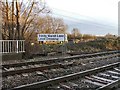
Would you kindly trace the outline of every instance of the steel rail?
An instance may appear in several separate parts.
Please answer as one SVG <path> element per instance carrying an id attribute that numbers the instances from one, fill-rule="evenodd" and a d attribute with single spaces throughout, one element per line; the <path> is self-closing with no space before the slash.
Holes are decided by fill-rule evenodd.
<path id="1" fill-rule="evenodd" d="M 60 77 L 59 77 L 52 79 L 42 81 L 33 83 L 31 84 L 23 85 L 16 87 L 15 87 L 9 90 L 18 90 L 31 89 L 40 88 L 55 84 L 57 84 L 64 81 L 72 80 L 77 78 L 84 77 L 84 76 L 93 74 L 103 71 L 111 69 L 115 67 L 118 67 L 120 64 L 120 62 L 118 62 L 116 63 L 107 65 L 100 67 L 99 67 L 92 69 L 80 72 L 72 74 L 67 75 Z"/>
<path id="2" fill-rule="evenodd" d="M 109 53 L 107 54 L 115 52 L 120 52 L 118 49 L 117 51 L 113 50 L 115 51 L 110 51 L 102 52 L 98 52 L 95 54 L 100 54 L 100 53 L 104 54 Z M 74 55 L 80 55 L 82 53 L 78 52 L 72 52 L 67 54 Z M 90 54 L 89 52 L 88 54 Z"/>
<path id="3" fill-rule="evenodd" d="M 12 75 L 24 73 L 28 73 L 36 71 L 41 71 L 50 69 L 59 68 L 66 68 L 66 67 L 75 65 L 75 63 L 71 63 L 65 64 L 66 63 L 62 64 L 58 64 L 48 65 L 36 67 L 32 68 L 22 69 L 18 70 L 4 71 L 2 73 L 3 78 L 4 77 Z M 104 59 L 114 57 L 118 55 L 113 55 L 111 56 L 101 57 L 97 58 L 97 60 L 102 59 Z M 79 64 L 79 63 L 78 62 L 78 64 Z"/>
<path id="4" fill-rule="evenodd" d="M 2 65 L 2 68 L 17 67 L 24 66 L 36 64 L 47 63 L 49 64 L 50 63 L 58 61 L 63 61 L 69 59 L 74 59 L 81 58 L 94 56 L 107 54 L 118 53 L 120 52 L 118 51 L 110 51 L 108 52 L 103 52 L 90 54 L 82 55 L 77 55 L 68 57 L 56 58 L 49 59 L 37 61 L 33 61 L 27 62 L 18 63 L 10 64 Z"/>
<path id="5" fill-rule="evenodd" d="M 12 75 L 24 73 L 28 73 L 38 71 L 42 71 L 48 69 L 58 68 L 61 67 L 61 64 L 55 64 L 53 65 L 49 65 L 38 67 L 25 69 L 15 70 L 10 71 L 6 71 L 2 72 L 2 77 L 4 77 Z"/>
<path id="6" fill-rule="evenodd" d="M 116 80 L 113 82 L 99 88 L 96 90 L 110 90 L 114 88 L 117 88 L 120 84 L 120 79 Z"/>

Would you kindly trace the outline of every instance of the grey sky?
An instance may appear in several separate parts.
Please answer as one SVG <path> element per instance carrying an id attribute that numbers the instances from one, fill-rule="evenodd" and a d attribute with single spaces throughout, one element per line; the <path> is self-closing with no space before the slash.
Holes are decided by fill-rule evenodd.
<path id="1" fill-rule="evenodd" d="M 108 33 L 117 34 L 118 34 L 118 28 L 117 30 L 118 24 L 118 1 L 120 0 L 46 0 L 47 5 L 51 8 L 52 11 L 54 16 L 57 16 L 64 19 L 66 23 L 70 26 L 69 29 L 70 32 L 73 27 L 76 27 L 80 29 L 81 33 L 86 33 L 99 35 L 103 35 Z"/>

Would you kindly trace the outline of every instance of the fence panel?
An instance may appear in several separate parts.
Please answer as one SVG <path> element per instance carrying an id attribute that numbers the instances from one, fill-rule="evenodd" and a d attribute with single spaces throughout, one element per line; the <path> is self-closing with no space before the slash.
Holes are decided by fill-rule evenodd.
<path id="1" fill-rule="evenodd" d="M 0 40 L 0 43 L 2 43 L 2 52 L 0 52 L 1 53 L 18 53 L 25 52 L 24 45 L 24 40 Z"/>

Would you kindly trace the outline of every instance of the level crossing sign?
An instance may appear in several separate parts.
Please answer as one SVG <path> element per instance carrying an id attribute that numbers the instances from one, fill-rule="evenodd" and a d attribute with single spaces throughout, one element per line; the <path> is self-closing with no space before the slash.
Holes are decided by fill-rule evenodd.
<path id="1" fill-rule="evenodd" d="M 67 34 L 38 34 L 38 41 L 67 41 Z"/>

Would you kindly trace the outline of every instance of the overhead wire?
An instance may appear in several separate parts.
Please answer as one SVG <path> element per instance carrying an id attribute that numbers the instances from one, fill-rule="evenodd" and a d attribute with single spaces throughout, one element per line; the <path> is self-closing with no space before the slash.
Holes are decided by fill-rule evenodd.
<path id="1" fill-rule="evenodd" d="M 97 21 L 93 21 L 82 19 L 81 19 L 71 16 L 61 14 L 55 13 L 53 11 L 52 15 L 54 16 L 57 15 L 55 16 L 60 17 L 67 20 L 68 19 L 70 21 L 72 21 L 79 24 L 80 23 L 80 24 L 86 22 L 88 22 L 84 24 L 88 24 L 89 21 L 89 25 L 92 25 L 104 27 L 106 26 L 109 27 L 114 27 L 116 26 L 107 25 L 99 23 L 95 22 Z M 78 16 L 86 17 L 87 19 L 87 16 L 80 15 Z M 95 20 L 96 19 L 92 18 L 91 19 Z M 72 13 L 72 12 L 70 13 L 75 14 L 77 13 Z M 90 17 L 88 17 L 89 20 Z M 82 21 L 83 21 L 85 22 L 80 22 Z M 67 12 L 67 11 L 66 10 L 66 12 Z M 69 14 L 69 13 L 68 12 L 68 14 Z"/>

